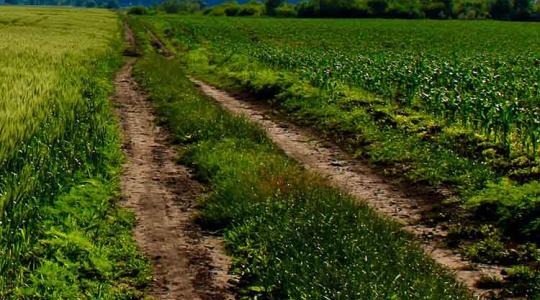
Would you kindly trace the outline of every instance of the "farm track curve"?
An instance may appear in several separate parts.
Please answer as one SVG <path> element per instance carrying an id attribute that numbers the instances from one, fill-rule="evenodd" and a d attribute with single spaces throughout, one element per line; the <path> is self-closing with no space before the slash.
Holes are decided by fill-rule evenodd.
<path id="1" fill-rule="evenodd" d="M 241 97 L 237 98 L 200 80 L 190 78 L 192 82 L 198 86 L 202 93 L 214 100 L 226 109 L 237 115 L 243 116 L 261 126 L 272 140 L 279 147 L 290 157 L 294 159 L 308 169 L 325 177 L 332 185 L 353 196 L 360 201 L 366 202 L 372 207 L 382 214 L 390 217 L 403 225 L 403 229 L 415 235 L 426 252 L 437 262 L 454 272 L 457 278 L 469 288 L 478 299 L 491 299 L 500 291 L 489 289 L 478 288 L 478 281 L 485 277 L 500 278 L 503 266 L 479 264 L 472 263 L 457 253 L 445 247 L 442 242 L 447 233 L 444 227 L 439 226 L 431 227 L 421 223 L 422 218 L 433 206 L 423 197 L 411 196 L 387 181 L 369 166 L 358 160 L 353 159 L 336 145 L 319 137 L 311 130 L 297 126 L 281 118 L 277 118 L 269 105 Z"/>
<path id="2" fill-rule="evenodd" d="M 151 104 L 140 90 L 132 76 L 132 71 L 136 58 L 130 58 L 117 75 L 115 80 L 116 94 L 114 98 L 117 107 L 116 111 L 121 121 L 124 143 L 123 148 L 127 158 L 121 180 L 123 199 L 123 205 L 135 213 L 136 221 L 134 236 L 139 247 L 151 262 L 153 273 L 153 281 L 150 287 L 150 295 L 158 299 L 213 299 L 234 299 L 229 284 L 229 276 L 230 258 L 226 256 L 222 239 L 205 233 L 192 220 L 197 212 L 196 199 L 204 194 L 204 187 L 193 179 L 188 169 L 176 163 L 176 153 L 173 147 L 168 144 L 168 135 L 165 129 L 155 125 L 155 115 Z M 134 43 L 132 32 L 126 26 L 126 38 L 129 43 Z"/>

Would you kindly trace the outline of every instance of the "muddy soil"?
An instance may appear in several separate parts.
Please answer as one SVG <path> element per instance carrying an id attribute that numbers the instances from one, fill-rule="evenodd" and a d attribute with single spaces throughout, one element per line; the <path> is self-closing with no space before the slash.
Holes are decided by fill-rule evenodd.
<path id="1" fill-rule="evenodd" d="M 191 78 L 194 83 L 199 86 L 200 90 L 230 111 L 236 114 L 241 115 L 261 125 L 275 144 L 281 148 L 286 154 L 300 163 L 308 169 L 317 173 L 326 178 L 336 187 L 354 196 L 360 201 L 364 201 L 381 213 L 401 223 L 406 231 L 413 233 L 418 239 L 425 250 L 434 260 L 454 272 L 457 278 L 473 291 L 476 297 L 480 299 L 491 299 L 498 291 L 478 288 L 477 283 L 482 277 L 487 276 L 501 278 L 502 266 L 497 266 L 471 263 L 460 255 L 445 247 L 441 242 L 447 233 L 444 227 L 440 226 L 431 227 L 420 222 L 432 208 L 433 201 L 426 201 L 425 197 L 415 197 L 392 184 L 366 164 L 358 160 L 353 159 L 338 147 L 330 142 L 316 136 L 311 130 L 299 127 L 280 118 L 276 118 L 269 106 L 261 103 L 256 103 L 240 97 L 234 97 L 201 81 Z"/>
<path id="2" fill-rule="evenodd" d="M 225 255 L 223 242 L 220 238 L 206 234 L 191 221 L 197 212 L 196 201 L 204 192 L 204 187 L 193 179 L 188 169 L 175 163 L 176 154 L 173 147 L 168 144 L 167 130 L 155 125 L 155 115 L 151 105 L 132 78 L 132 70 L 135 59 L 131 57 L 115 78 L 117 111 L 120 117 L 123 131 L 124 149 L 127 159 L 121 181 L 124 205 L 136 214 L 136 226 L 134 230 L 134 236 L 139 247 L 150 261 L 153 269 L 153 281 L 150 288 L 150 295 L 158 299 L 234 299 L 229 285 L 230 277 L 228 273 L 231 259 Z"/>

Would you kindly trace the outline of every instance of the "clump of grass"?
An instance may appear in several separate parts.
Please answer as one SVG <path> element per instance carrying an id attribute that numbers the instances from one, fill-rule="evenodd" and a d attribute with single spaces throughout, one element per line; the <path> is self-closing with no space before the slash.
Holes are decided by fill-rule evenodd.
<path id="1" fill-rule="evenodd" d="M 516 266 L 507 270 L 508 274 L 508 279 L 510 283 L 509 294 L 511 296 L 534 295 L 540 294 L 540 270 L 531 268 L 526 266 Z"/>
<path id="2" fill-rule="evenodd" d="M 524 239 L 535 240 L 540 236 L 540 182 L 534 181 L 522 185 L 508 180 L 504 180 L 499 183 L 490 183 L 485 190 L 468 200 L 467 205 L 474 210 L 478 218 L 484 218 L 498 223 L 508 234 L 520 237 Z"/>
<path id="3" fill-rule="evenodd" d="M 194 168 L 198 177 L 209 182 L 213 193 L 204 201 L 200 222 L 210 228 L 223 230 L 229 250 L 234 256 L 234 272 L 242 276 L 242 294 L 251 297 L 314 299 L 400 299 L 407 298 L 466 299 L 469 295 L 449 274 L 427 257 L 417 245 L 392 222 L 380 217 L 365 205 L 361 205 L 327 185 L 323 180 L 307 172 L 288 159 L 271 144 L 260 129 L 241 118 L 233 117 L 199 93 L 186 77 L 182 63 L 165 59 L 153 54 L 148 54 L 134 69 L 137 79 L 153 100 L 161 117 L 185 149 L 182 160 Z"/>
<path id="4" fill-rule="evenodd" d="M 91 296 L 103 299 L 144 299 L 145 289 L 152 277 L 147 261 L 138 250 L 133 239 L 131 230 L 135 220 L 133 214 L 116 206 L 118 187 L 102 178 L 95 178 L 73 187 L 68 193 L 57 198 L 52 205 L 44 208 L 41 227 L 44 233 L 33 247 L 32 252 L 35 257 L 36 267 L 25 271 L 23 275 L 25 279 L 24 285 L 16 286 L 5 296 L 21 298 L 60 299 L 79 299 Z"/>

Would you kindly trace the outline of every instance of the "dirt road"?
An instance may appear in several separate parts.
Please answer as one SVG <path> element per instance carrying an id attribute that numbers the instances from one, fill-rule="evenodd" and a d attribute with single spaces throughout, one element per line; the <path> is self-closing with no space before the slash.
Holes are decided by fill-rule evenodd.
<path id="1" fill-rule="evenodd" d="M 219 238 L 204 234 L 199 227 L 193 224 L 192 219 L 196 210 L 195 206 L 197 198 L 204 193 L 204 188 L 197 181 L 193 180 L 188 169 L 175 163 L 175 150 L 167 143 L 167 131 L 155 124 L 154 110 L 144 95 L 138 88 L 132 77 L 132 69 L 136 58 L 131 58 L 115 78 L 117 111 L 120 117 L 123 131 L 124 149 L 127 157 L 122 178 L 122 190 L 125 206 L 135 212 L 137 221 L 134 233 L 138 246 L 152 263 L 154 280 L 151 286 L 150 295 L 158 299 L 233 299 L 228 284 L 229 279 L 228 272 L 230 260 L 224 253 L 223 242 Z"/>

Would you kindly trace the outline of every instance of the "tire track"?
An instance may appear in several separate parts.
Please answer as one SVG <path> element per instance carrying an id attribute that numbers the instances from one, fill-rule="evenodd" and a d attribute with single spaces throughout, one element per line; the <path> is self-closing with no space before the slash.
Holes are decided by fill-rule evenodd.
<path id="1" fill-rule="evenodd" d="M 317 173 L 328 179 L 334 186 L 362 201 L 366 202 L 372 207 L 385 216 L 389 216 L 403 225 L 403 229 L 413 234 L 418 238 L 426 253 L 439 263 L 455 273 L 457 279 L 466 285 L 478 299 L 492 299 L 501 291 L 493 289 L 482 289 L 477 285 L 480 280 L 486 277 L 502 279 L 501 273 L 503 266 L 472 263 L 458 253 L 444 247 L 442 242 L 447 233 L 446 229 L 441 226 L 431 227 L 420 223 L 425 213 L 432 209 L 432 205 L 422 198 L 407 195 L 393 185 L 389 183 L 366 164 L 352 158 L 335 145 L 319 138 L 308 130 L 299 127 L 285 121 L 272 118 L 271 108 L 267 105 L 238 99 L 220 90 L 194 78 L 190 78 L 192 82 L 198 86 L 202 93 L 213 99 L 228 110 L 261 125 L 275 144 L 283 150 L 287 155 L 300 163 L 308 169 Z"/>

